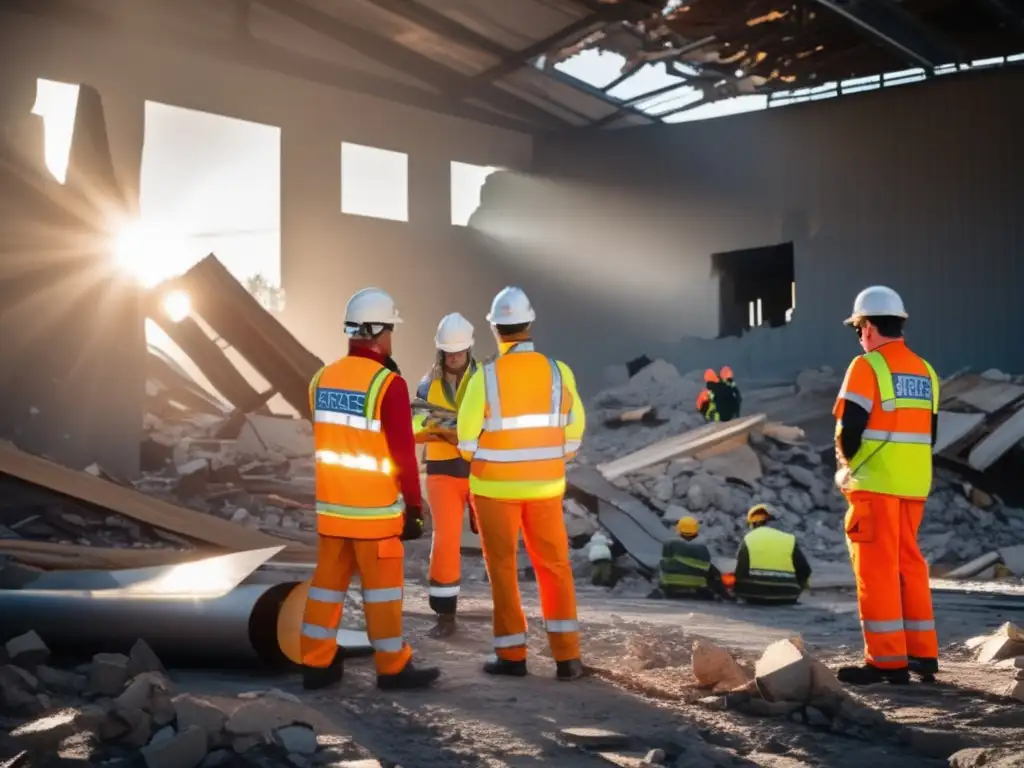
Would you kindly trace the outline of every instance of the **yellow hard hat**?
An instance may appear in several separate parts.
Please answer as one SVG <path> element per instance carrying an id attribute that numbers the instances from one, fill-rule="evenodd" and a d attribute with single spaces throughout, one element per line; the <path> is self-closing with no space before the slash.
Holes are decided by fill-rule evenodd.
<path id="1" fill-rule="evenodd" d="M 680 519 L 676 525 L 676 529 L 679 534 L 685 536 L 696 536 L 699 531 L 699 522 L 693 517 L 687 516 Z"/>
<path id="2" fill-rule="evenodd" d="M 752 524 L 761 522 L 765 522 L 773 518 L 767 506 L 768 505 L 761 503 L 753 505 L 748 511 L 747 516 L 747 523 Z"/>

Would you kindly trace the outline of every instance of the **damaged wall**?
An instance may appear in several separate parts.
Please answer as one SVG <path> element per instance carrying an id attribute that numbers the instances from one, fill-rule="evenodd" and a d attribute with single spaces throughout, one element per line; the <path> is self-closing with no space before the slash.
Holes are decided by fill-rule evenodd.
<path id="1" fill-rule="evenodd" d="M 44 78 L 94 85 L 114 107 L 109 118 L 115 154 L 141 148 L 142 132 L 124 116 L 149 100 L 282 127 L 282 272 L 287 304 L 283 319 L 300 340 L 319 356 L 333 359 L 344 351 L 341 317 L 348 294 L 371 283 L 392 291 L 407 322 L 396 336 L 396 358 L 411 378 L 418 378 L 432 361 L 434 331 L 441 315 L 458 309 L 482 326 L 487 303 L 502 285 L 477 258 L 472 232 L 450 225 L 449 165 L 451 161 L 515 168 L 528 168 L 533 144 L 529 136 L 448 117 L 283 76 L 120 35 L 106 35 L 18 15 L 2 16 L 8 57 Z M 344 215 L 340 211 L 340 149 L 342 140 L 409 153 L 409 224 Z M 492 345 L 485 337 L 481 352 L 487 355 Z"/>
<path id="2" fill-rule="evenodd" d="M 579 291 L 548 307 L 566 324 L 557 347 L 582 370 L 659 349 L 636 332 L 711 337 L 717 334 L 718 288 L 710 270 L 712 253 L 793 241 L 795 249 L 797 306 L 791 326 L 713 342 L 691 339 L 676 347 L 669 358 L 683 370 L 725 363 L 758 374 L 787 374 L 802 366 L 825 363 L 843 367 L 858 347 L 840 324 L 856 292 L 869 283 L 885 282 L 902 292 L 912 317 L 907 332 L 915 347 L 947 374 L 962 366 L 1024 370 L 1024 351 L 1019 331 L 1024 319 L 1018 288 L 1024 284 L 1024 209 L 1018 183 L 1024 170 L 1024 105 L 1017 96 L 1024 88 L 1024 72 L 1007 70 L 950 76 L 924 83 L 701 122 L 538 140 L 533 178 L 495 182 L 475 222 L 486 231 L 545 239 L 575 259 L 580 284 L 619 294 L 625 313 L 608 304 L 587 306 L 591 297 Z M 597 339 L 582 352 L 567 345 L 584 334 Z M 575 283 L 567 274 L 555 294 Z"/>

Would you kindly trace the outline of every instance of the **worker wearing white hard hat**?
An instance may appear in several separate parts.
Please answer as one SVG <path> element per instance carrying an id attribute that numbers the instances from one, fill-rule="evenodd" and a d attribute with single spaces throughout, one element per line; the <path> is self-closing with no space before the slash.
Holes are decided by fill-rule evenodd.
<path id="1" fill-rule="evenodd" d="M 318 560 L 308 592 L 301 633 L 303 684 L 308 689 L 319 689 L 341 682 L 343 666 L 336 644 L 344 597 L 353 575 L 359 574 L 368 634 L 375 653 L 378 686 L 386 689 L 425 688 L 439 678 L 439 669 L 414 667 L 411 648 L 403 639 L 402 606 L 404 549 L 401 541 L 422 536 L 421 495 L 407 385 L 391 357 L 391 333 L 401 319 L 390 295 L 378 288 L 366 288 L 353 295 L 346 306 L 344 324 L 349 340 L 348 355 L 320 369 L 309 387 L 316 463 L 316 508 L 319 539 Z"/>
<path id="2" fill-rule="evenodd" d="M 492 589 L 495 658 L 485 664 L 485 673 L 518 677 L 527 674 L 527 627 L 519 596 L 517 554 L 520 530 L 537 576 L 545 625 L 559 680 L 572 680 L 582 676 L 575 592 L 562 506 L 565 484 L 565 464 L 579 449 L 586 418 L 570 367 L 537 351 L 530 335 L 536 314 L 524 290 L 508 286 L 495 296 L 487 317 L 499 346 L 499 355 L 485 363 L 471 378 L 459 409 L 457 426 L 459 446 L 464 458 L 471 462 L 470 486 Z"/>
<path id="3" fill-rule="evenodd" d="M 927 565 L 916 540 L 932 480 L 932 452 L 937 430 L 939 380 L 931 365 L 908 348 L 902 334 L 908 315 L 900 294 L 887 286 L 872 286 L 858 293 L 845 324 L 853 327 L 864 352 L 850 364 L 833 410 L 836 420 L 837 484 L 849 501 L 845 528 L 857 583 L 858 603 L 865 644 L 865 664 L 839 669 L 838 678 L 848 684 L 868 684 L 876 682 L 908 683 L 912 672 L 925 679 L 933 679 L 938 670 L 938 649 Z"/>
<path id="4" fill-rule="evenodd" d="M 413 418 L 417 441 L 425 443 L 426 491 L 433 525 L 429 572 L 428 597 L 430 606 L 438 619 L 430 635 L 436 638 L 449 636 L 454 633 L 461 576 L 461 542 L 464 522 L 468 509 L 471 528 L 475 530 L 469 487 L 470 468 L 455 444 L 454 419 L 467 385 L 477 366 L 472 354 L 474 327 L 464 316 L 454 311 L 440 320 L 435 337 L 437 355 L 433 367 L 421 380 L 417 389 L 417 397 L 435 407 L 435 413 L 422 413 Z M 450 425 L 439 424 L 436 414 L 451 414 Z"/>

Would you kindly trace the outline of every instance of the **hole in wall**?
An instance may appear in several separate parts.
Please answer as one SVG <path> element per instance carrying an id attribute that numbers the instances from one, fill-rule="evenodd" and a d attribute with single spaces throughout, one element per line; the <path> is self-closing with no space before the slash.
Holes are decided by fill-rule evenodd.
<path id="1" fill-rule="evenodd" d="M 455 226 L 468 226 L 472 216 L 480 206 L 482 189 L 488 177 L 493 173 L 503 169 L 493 166 L 481 166 L 461 162 L 451 161 L 451 224 Z"/>
<path id="2" fill-rule="evenodd" d="M 711 255 L 712 273 L 719 277 L 719 337 L 736 336 L 755 327 L 779 327 L 791 322 L 795 307 L 796 289 L 793 242 L 787 242 L 775 245 L 720 253 Z"/>
<path id="3" fill-rule="evenodd" d="M 408 155 L 405 153 L 351 143 L 343 142 L 341 146 L 341 213 L 402 222 L 409 222 L 408 168 Z"/>

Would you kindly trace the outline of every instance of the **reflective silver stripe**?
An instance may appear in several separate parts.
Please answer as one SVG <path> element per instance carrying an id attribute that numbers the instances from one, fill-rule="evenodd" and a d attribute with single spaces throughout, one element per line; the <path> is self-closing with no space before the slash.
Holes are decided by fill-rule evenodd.
<path id="1" fill-rule="evenodd" d="M 891 412 L 896 410 L 896 405 L 895 400 L 881 400 L 881 409 L 886 412 Z"/>
<path id="2" fill-rule="evenodd" d="M 866 620 L 862 620 L 862 626 L 865 632 L 880 633 L 887 633 L 902 632 L 904 628 L 904 623 L 902 619 L 897 619 L 893 620 L 879 621 Z"/>
<path id="3" fill-rule="evenodd" d="M 478 440 L 467 440 L 465 441 L 459 441 L 458 445 L 458 449 L 463 452 L 472 453 L 476 452 L 478 448 Z"/>
<path id="4" fill-rule="evenodd" d="M 402 636 L 379 639 L 371 639 L 371 645 L 375 651 L 396 653 L 401 651 L 404 646 L 404 641 Z"/>
<path id="5" fill-rule="evenodd" d="M 364 417 L 330 411 L 320 410 L 314 411 L 314 422 L 319 423 L 347 426 L 356 429 L 367 431 L 380 432 L 382 427 L 381 421 L 377 420 L 368 420 Z"/>
<path id="6" fill-rule="evenodd" d="M 475 454 L 476 459 L 502 463 L 508 463 L 545 460 L 563 458 L 565 454 L 565 449 L 562 445 L 554 447 L 523 449 L 491 449 L 485 448 L 477 450 Z"/>
<path id="7" fill-rule="evenodd" d="M 548 358 L 551 374 L 551 397 L 550 414 L 555 417 L 560 417 L 562 408 L 562 376 L 558 365 L 553 359 Z"/>
<path id="8" fill-rule="evenodd" d="M 460 593 L 460 586 L 430 586 L 428 589 L 428 596 L 443 598 L 450 597 L 457 597 Z"/>
<path id="9" fill-rule="evenodd" d="M 528 414 L 522 416 L 502 418 L 488 418 L 484 423 L 483 428 L 489 431 L 511 430 L 518 429 L 552 427 L 565 427 L 568 423 L 568 418 L 560 414 Z"/>
<path id="10" fill-rule="evenodd" d="M 920 433 L 890 432 L 884 430 L 866 429 L 862 434 L 862 438 L 868 440 L 875 440 L 893 443 L 916 444 L 931 445 L 931 435 Z"/>
<path id="11" fill-rule="evenodd" d="M 749 569 L 749 574 L 752 576 L 756 576 L 768 578 L 795 579 L 795 572 L 759 569 Z"/>
<path id="12" fill-rule="evenodd" d="M 344 600 L 346 593 L 344 592 L 312 586 L 308 590 L 307 597 L 320 602 L 342 604 Z"/>
<path id="13" fill-rule="evenodd" d="M 547 632 L 552 633 L 566 633 L 579 631 L 579 624 L 577 620 L 546 620 L 544 624 Z"/>
<path id="14" fill-rule="evenodd" d="M 581 445 L 581 440 L 566 440 L 564 449 L 565 453 L 572 453 L 576 452 L 580 449 Z"/>
<path id="15" fill-rule="evenodd" d="M 320 640 L 336 639 L 338 632 L 336 629 L 331 629 L 316 625 L 305 623 L 302 626 L 301 634 L 306 637 L 313 639 Z"/>
<path id="16" fill-rule="evenodd" d="M 396 588 L 370 589 L 364 589 L 362 593 L 364 604 L 375 604 L 400 601 L 403 595 L 402 588 L 398 587 Z"/>
<path id="17" fill-rule="evenodd" d="M 485 391 L 486 402 L 490 409 L 490 420 L 498 421 L 500 422 L 502 418 L 500 397 L 495 362 L 492 361 L 484 365 Z"/>
<path id="18" fill-rule="evenodd" d="M 922 632 L 935 630 L 935 624 L 934 620 L 905 620 L 904 623 L 905 630 L 910 631 L 917 631 Z"/>
<path id="19" fill-rule="evenodd" d="M 493 644 L 495 648 L 509 648 L 526 645 L 527 637 L 525 633 L 518 633 L 518 634 L 494 637 Z"/>
<path id="20" fill-rule="evenodd" d="M 870 657 L 872 661 L 886 663 L 907 663 L 908 660 L 907 656 L 874 656 Z"/>
<path id="21" fill-rule="evenodd" d="M 535 351 L 535 344 L 531 341 L 517 342 L 509 351 L 512 352 L 520 352 Z"/>
<path id="22" fill-rule="evenodd" d="M 840 392 L 839 397 L 859 406 L 869 413 L 873 410 L 873 400 L 858 394 L 852 393 L 844 390 Z"/>

